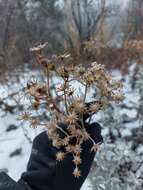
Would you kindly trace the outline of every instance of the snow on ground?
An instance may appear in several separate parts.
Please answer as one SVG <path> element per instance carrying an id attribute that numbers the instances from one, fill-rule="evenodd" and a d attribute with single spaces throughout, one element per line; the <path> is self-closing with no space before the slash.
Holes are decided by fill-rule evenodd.
<path id="1" fill-rule="evenodd" d="M 0 117 L 0 170 L 3 169 L 7 170 L 9 175 L 13 178 L 13 179 L 18 180 L 22 172 L 26 171 L 26 166 L 29 158 L 31 149 L 31 145 L 28 141 L 24 135 L 24 131 L 26 128 L 28 136 L 32 139 L 39 133 L 44 129 L 39 129 L 39 128 L 35 130 L 28 128 L 30 127 L 24 126 L 22 127 L 17 119 L 18 115 L 7 114 L 5 117 Z M 22 88 L 21 84 L 25 85 L 27 81 L 31 79 L 34 76 L 38 76 L 38 73 L 34 72 L 36 73 L 31 73 L 31 75 L 29 78 L 29 73 L 24 73 L 22 77 L 20 79 L 20 85 L 16 82 L 11 85 L 10 83 L 8 87 L 3 85 L 0 86 L 0 96 L 5 97 L 12 91 L 12 92 Z M 124 103 L 129 106 L 135 105 L 138 106 L 138 102 L 139 98 L 138 94 L 131 92 L 131 89 L 129 83 L 129 77 L 126 77 L 126 78 L 124 82 L 124 92 L 126 96 L 126 98 Z M 131 129 L 139 127 L 139 125 L 138 121 L 135 121 L 131 123 L 127 123 L 123 132 L 123 136 L 129 136 L 133 133 L 131 133 Z M 131 109 L 131 110 L 125 108 L 121 109 L 119 108 L 120 115 L 121 114 L 126 114 L 129 118 L 133 118 L 135 117 L 137 113 L 135 109 Z M 82 190 L 92 190 L 91 185 L 88 179 L 87 179 L 82 188 Z M 9 126 L 9 125 L 13 125 L 18 126 L 16 130 L 12 130 L 8 132 L 6 132 L 6 131 Z M 11 154 L 18 149 L 22 149 L 22 151 L 16 156 L 10 157 Z M 116 78 L 121 79 L 121 74 L 117 71 L 116 70 L 113 74 Z M 101 117 L 100 113 L 95 116 L 94 120 L 100 120 Z M 140 146 L 138 151 L 143 153 L 143 146 Z M 105 129 L 103 132 L 104 135 L 108 133 L 108 130 Z M 1 116 L 1 112 L 0 115 Z"/>
<path id="2" fill-rule="evenodd" d="M 11 124 L 18 125 L 19 123 L 14 116 L 9 114 L 8 116 L 4 118 L 0 118 L 0 163 L 0 169 L 7 171 L 8 169 L 8 173 L 13 179 L 17 180 L 19 179 L 22 172 L 26 171 L 26 165 L 27 165 L 31 150 L 31 145 L 25 137 L 22 129 L 20 125 L 18 128 L 19 129 L 10 132 L 6 132 L 6 130 L 10 123 Z M 32 140 L 37 134 L 38 134 L 43 130 L 37 130 L 31 129 L 27 127 L 28 129 L 28 134 Z M 15 156 L 11 158 L 10 155 L 13 152 L 21 147 L 22 149 L 22 153 L 19 155 Z M 91 190 L 90 186 L 91 186 L 89 181 L 87 180 L 86 180 L 82 188 L 82 190 Z"/>
<path id="3" fill-rule="evenodd" d="M 42 131 L 44 130 L 42 129 L 31 129 L 27 126 L 26 125 L 22 126 L 20 125 L 20 121 L 18 121 L 18 113 L 15 115 L 11 114 L 7 114 L 7 115 L 3 117 L 3 113 L 1 111 L 0 116 L 0 171 L 3 170 L 7 172 L 14 180 L 18 180 L 19 179 L 22 172 L 26 171 L 26 165 L 27 165 L 31 150 L 31 145 L 28 141 L 24 134 L 23 130 L 25 130 L 26 128 L 27 133 L 31 140 L 38 134 Z M 14 80 L 12 84 L 10 83 L 7 85 L 1 85 L 0 88 L 0 97 L 6 98 L 10 93 L 16 92 L 23 88 L 26 85 L 27 81 L 31 80 L 35 76 L 41 78 L 40 77 L 39 73 L 35 72 L 30 74 L 29 76 L 29 71 L 28 73 L 24 73 L 21 77 L 19 83 L 18 83 Z M 91 190 L 90 186 L 91 186 L 89 181 L 87 179 L 83 185 L 82 190 Z M 19 127 L 15 130 L 13 130 L 8 132 L 6 131 L 7 129 L 10 125 L 13 125 Z M 11 157 L 9 156 L 13 153 L 18 149 L 22 149 L 22 150 L 18 155 Z M 11 99 L 10 98 L 6 101 L 11 105 L 13 105 L 13 103 Z M 58 83 L 57 79 L 56 79 L 55 83 Z"/>
<path id="4" fill-rule="evenodd" d="M 31 145 L 28 143 L 24 135 L 21 127 L 19 126 L 17 130 L 14 130 L 10 132 L 6 132 L 7 127 L 11 124 L 17 125 L 18 124 L 14 116 L 12 115 L 8 115 L 8 116 L 4 118 L 0 118 L 0 160 L 0 169 L 7 169 L 10 176 L 17 180 L 22 171 L 24 171 L 26 168 L 26 163 L 27 163 L 30 152 Z M 12 153 L 19 148 L 22 148 L 22 152 L 20 155 L 16 156 L 10 157 L 11 152 Z"/>

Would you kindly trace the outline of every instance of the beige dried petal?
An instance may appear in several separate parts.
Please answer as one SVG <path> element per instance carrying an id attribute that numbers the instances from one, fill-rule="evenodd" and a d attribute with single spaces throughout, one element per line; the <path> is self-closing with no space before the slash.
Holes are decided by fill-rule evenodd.
<path id="1" fill-rule="evenodd" d="M 120 103 L 123 102 L 124 98 L 125 97 L 121 94 L 116 94 L 114 97 L 114 99 L 116 103 Z"/>
<path id="2" fill-rule="evenodd" d="M 70 113 L 69 116 L 68 114 L 66 119 L 67 123 L 71 124 L 75 124 L 78 118 L 77 114 L 74 112 Z"/>
<path id="3" fill-rule="evenodd" d="M 32 96 L 36 96 L 40 94 L 36 92 L 36 87 L 35 86 L 31 86 L 30 88 L 26 90 L 26 94 Z"/>
<path id="4" fill-rule="evenodd" d="M 57 125 L 53 122 L 49 122 L 51 123 L 47 123 L 49 124 L 45 126 L 49 129 L 53 129 L 54 131 L 57 127 Z"/>
<path id="5" fill-rule="evenodd" d="M 19 119 L 22 120 L 29 120 L 30 118 L 30 113 L 26 112 L 24 112 L 20 115 Z"/>
<path id="6" fill-rule="evenodd" d="M 73 147 L 73 152 L 76 154 L 78 154 L 82 152 L 82 150 L 81 145 L 77 144 Z"/>
<path id="7" fill-rule="evenodd" d="M 70 84 L 68 83 L 64 83 L 60 85 L 57 89 L 58 92 L 62 92 L 65 91 L 70 90 Z"/>
<path id="8" fill-rule="evenodd" d="M 75 165 L 78 165 L 82 163 L 82 161 L 80 157 L 81 156 L 74 156 L 73 163 L 74 161 Z"/>
<path id="9" fill-rule="evenodd" d="M 83 136 L 83 133 L 81 129 L 77 129 L 76 132 L 75 136 L 79 137 L 77 136 Z"/>
<path id="10" fill-rule="evenodd" d="M 47 133 L 49 137 L 54 137 L 55 135 L 55 130 L 53 129 L 49 129 L 48 128 Z"/>
<path id="11" fill-rule="evenodd" d="M 47 129 L 47 133 L 50 139 L 55 139 L 53 138 L 58 139 L 59 137 L 59 135 L 58 135 L 56 130 L 57 126 L 55 123 L 52 122 L 46 125 L 46 126 L 48 130 Z"/>
<path id="12" fill-rule="evenodd" d="M 65 158 L 65 153 L 63 152 L 58 152 L 56 155 L 56 160 L 61 161 Z"/>
<path id="13" fill-rule="evenodd" d="M 66 151 L 70 153 L 73 152 L 74 152 L 74 146 L 73 145 L 70 145 L 66 146 Z"/>
<path id="14" fill-rule="evenodd" d="M 63 139 L 62 142 L 63 146 L 67 146 L 69 143 L 69 138 L 67 137 Z"/>
<path id="15" fill-rule="evenodd" d="M 76 67 L 75 71 L 79 76 L 83 75 L 86 71 L 84 67 L 80 66 L 81 67 Z"/>
<path id="16" fill-rule="evenodd" d="M 96 152 L 98 149 L 100 145 L 101 144 L 94 144 L 91 149 L 91 153 L 92 151 Z"/>
<path id="17" fill-rule="evenodd" d="M 68 124 L 66 115 L 60 114 L 60 112 L 57 116 L 58 123 L 65 123 L 67 126 Z"/>
<path id="18" fill-rule="evenodd" d="M 93 67 L 97 67 L 97 65 L 98 65 L 96 61 L 94 62 L 92 62 L 91 65 Z"/>
<path id="19" fill-rule="evenodd" d="M 92 66 L 94 70 L 99 71 L 100 70 L 104 70 L 105 66 L 102 64 L 97 64 L 97 62 L 93 62 L 92 64 L 91 62 L 91 66 Z"/>
<path id="20" fill-rule="evenodd" d="M 83 101 L 83 98 L 77 98 L 73 103 L 73 105 L 72 106 L 75 111 L 79 113 L 83 113 L 85 110 L 85 105 Z"/>
<path id="21" fill-rule="evenodd" d="M 57 71 L 59 76 L 65 78 L 65 79 L 69 78 L 69 73 L 68 69 L 63 66 L 62 68 L 62 66 L 58 68 Z"/>
<path id="22" fill-rule="evenodd" d="M 31 123 L 31 127 L 35 129 L 36 127 L 37 129 L 38 124 L 38 120 L 36 118 L 32 118 Z"/>
<path id="23" fill-rule="evenodd" d="M 53 137 L 52 145 L 55 147 L 60 148 L 61 145 L 62 147 L 62 145 L 61 141 L 58 140 Z"/>
<path id="24" fill-rule="evenodd" d="M 76 129 L 75 125 L 69 125 L 68 130 L 70 133 L 71 134 L 75 134 L 77 129 Z"/>
<path id="25" fill-rule="evenodd" d="M 89 110 L 91 113 L 95 113 L 99 111 L 101 107 L 102 106 L 98 103 L 93 104 L 91 105 Z"/>
<path id="26" fill-rule="evenodd" d="M 88 134 L 86 130 L 84 131 L 83 132 L 84 141 L 87 141 L 88 140 L 90 135 Z"/>
<path id="27" fill-rule="evenodd" d="M 73 172 L 73 175 L 77 178 L 79 178 L 81 175 L 81 171 L 76 167 Z"/>
<path id="28" fill-rule="evenodd" d="M 39 101 L 34 101 L 32 104 L 32 108 L 36 110 L 38 110 L 38 109 L 40 105 Z"/>
<path id="29" fill-rule="evenodd" d="M 123 88 L 123 85 L 121 81 L 113 80 L 111 82 L 111 86 L 114 90 L 115 89 Z"/>
<path id="30" fill-rule="evenodd" d="M 93 74 L 93 73 L 88 71 L 88 72 L 84 74 L 84 78 L 85 82 L 89 85 L 93 84 L 95 82 L 95 78 Z"/>

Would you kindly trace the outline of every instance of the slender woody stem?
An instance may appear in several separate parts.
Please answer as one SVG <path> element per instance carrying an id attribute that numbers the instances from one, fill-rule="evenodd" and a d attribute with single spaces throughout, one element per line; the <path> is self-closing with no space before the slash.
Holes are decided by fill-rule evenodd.
<path id="1" fill-rule="evenodd" d="M 85 88 L 84 99 L 84 103 L 86 100 L 87 93 L 88 87 L 88 85 L 86 84 Z"/>
<path id="2" fill-rule="evenodd" d="M 61 128 L 57 126 L 57 130 L 58 129 L 62 132 L 67 136 L 70 137 L 68 134 L 69 133 L 67 133 Z"/>
<path id="3" fill-rule="evenodd" d="M 47 69 L 47 85 L 48 89 L 47 87 L 48 92 L 48 96 L 49 96 L 51 102 L 56 110 L 60 113 L 62 113 L 62 112 L 58 107 L 52 97 L 52 95 L 50 89 L 50 81 L 49 72 Z"/>
<path id="4" fill-rule="evenodd" d="M 64 88 L 64 99 L 65 103 L 64 101 L 65 105 L 66 112 L 68 115 L 68 105 L 67 101 L 66 90 Z M 65 79 L 65 87 L 67 82 Z"/>

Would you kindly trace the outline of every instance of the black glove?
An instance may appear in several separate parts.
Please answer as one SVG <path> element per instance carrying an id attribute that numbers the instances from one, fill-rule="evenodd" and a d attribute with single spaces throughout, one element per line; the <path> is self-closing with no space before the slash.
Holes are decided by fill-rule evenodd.
<path id="1" fill-rule="evenodd" d="M 90 141 L 85 142 L 82 146 L 83 150 L 81 154 L 82 163 L 80 167 L 81 173 L 82 171 L 82 176 L 78 178 L 75 178 L 72 173 L 74 168 L 74 165 L 72 161 L 73 158 L 71 154 L 67 154 L 65 158 L 62 162 L 56 161 L 55 157 L 56 153 L 60 150 L 52 146 L 52 142 L 48 137 L 46 133 L 47 132 L 43 132 L 35 138 L 33 142 L 33 145 L 31 155 L 28 163 L 27 170 L 26 172 L 22 174 L 21 179 L 20 181 L 24 181 L 25 182 L 34 190 L 79 190 L 86 178 L 88 174 L 91 167 L 91 165 L 94 159 L 95 153 L 90 151 L 92 144 Z M 93 123 L 88 130 L 88 132 L 95 141 L 96 143 L 101 142 L 102 142 L 101 129 L 100 125 L 97 123 Z M 67 127 L 65 126 L 61 124 L 61 127 Z"/>
<path id="2" fill-rule="evenodd" d="M 89 140 L 82 144 L 82 150 L 83 150 L 81 154 L 82 163 L 79 167 L 79 168 L 81 172 L 81 177 L 77 178 L 76 179 L 72 173 L 75 167 L 75 166 L 72 161 L 73 160 L 73 156 L 70 154 L 67 155 L 62 162 L 58 162 L 58 163 L 56 166 L 54 178 L 54 183 L 53 190 L 76 190 L 80 190 L 80 189 L 88 175 L 93 161 L 95 156 L 95 152 L 91 152 L 92 142 Z M 89 126 L 87 130 L 87 131 L 96 143 L 103 142 L 103 139 L 101 135 L 101 128 L 99 124 L 98 123 L 94 123 Z"/>

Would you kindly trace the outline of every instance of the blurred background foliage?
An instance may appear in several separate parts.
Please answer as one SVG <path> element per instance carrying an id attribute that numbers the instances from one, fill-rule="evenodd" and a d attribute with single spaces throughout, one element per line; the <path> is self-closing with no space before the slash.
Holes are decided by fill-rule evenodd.
<path id="1" fill-rule="evenodd" d="M 48 42 L 49 44 L 46 52 L 48 56 L 55 53 L 60 53 L 64 51 L 70 51 L 73 55 L 77 57 L 78 62 L 80 61 L 88 63 L 89 60 L 97 60 L 98 62 L 106 64 L 109 68 L 116 67 L 120 67 L 125 73 L 128 66 L 125 65 L 130 61 L 138 59 L 138 62 L 141 62 L 142 43 L 143 45 L 142 36 L 143 28 L 142 24 L 143 14 L 143 4 L 141 0 L 133 0 L 127 1 L 120 0 L 116 1 L 108 0 L 70 0 L 72 1 L 65 0 L 61 1 L 57 0 L 22 0 L 24 1 L 16 0 L 0 0 L 0 25 L 1 29 L 0 34 L 0 66 L 1 72 L 4 70 L 13 69 L 28 63 L 28 65 L 33 67 L 32 60 L 32 56 L 30 55 L 29 48 L 39 43 Z"/>

